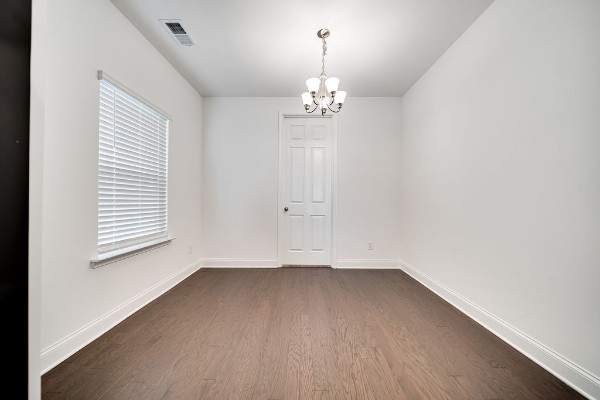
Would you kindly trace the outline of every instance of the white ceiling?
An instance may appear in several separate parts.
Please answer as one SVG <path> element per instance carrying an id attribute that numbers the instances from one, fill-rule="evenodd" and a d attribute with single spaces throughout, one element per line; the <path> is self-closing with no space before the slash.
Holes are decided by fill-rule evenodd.
<path id="1" fill-rule="evenodd" d="M 349 96 L 402 96 L 418 79 L 494 0 L 217 0 L 111 0 L 121 11 L 150 41 L 177 70 L 204 96 L 295 96 L 306 90 L 304 83 L 308 77 L 319 77 L 321 62 L 321 41 L 315 34 L 321 28 L 331 29 L 326 60 L 326 74 L 341 78 L 340 89 L 347 91 Z M 181 19 L 183 25 L 196 44 L 192 47 L 180 47 L 160 23 L 158 19 Z"/>

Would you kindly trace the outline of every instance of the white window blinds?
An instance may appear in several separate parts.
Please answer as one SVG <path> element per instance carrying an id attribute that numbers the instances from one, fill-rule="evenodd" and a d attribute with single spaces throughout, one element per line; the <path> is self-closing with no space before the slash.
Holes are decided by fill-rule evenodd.
<path id="1" fill-rule="evenodd" d="M 99 136 L 98 247 L 99 254 L 136 245 L 148 241 L 167 236 L 167 153 L 169 119 L 160 112 L 107 80 L 100 79 Z"/>

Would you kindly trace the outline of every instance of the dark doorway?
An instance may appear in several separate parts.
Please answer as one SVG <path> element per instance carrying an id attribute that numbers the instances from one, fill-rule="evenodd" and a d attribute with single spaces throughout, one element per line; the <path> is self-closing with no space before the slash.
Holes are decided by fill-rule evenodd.
<path id="1" fill-rule="evenodd" d="M 0 331 L 2 341 L 9 349 L 9 355 L 4 361 L 6 366 L 2 378 L 20 398 L 27 395 L 28 363 L 28 247 L 29 147 L 30 83 L 31 19 L 31 0 L 1 0 L 0 5 L 0 119 L 2 123 L 0 130 L 0 203 L 2 230 L 2 237 L 0 241 L 1 266 L 0 271 L 0 303 L 2 307 L 3 327 Z"/>

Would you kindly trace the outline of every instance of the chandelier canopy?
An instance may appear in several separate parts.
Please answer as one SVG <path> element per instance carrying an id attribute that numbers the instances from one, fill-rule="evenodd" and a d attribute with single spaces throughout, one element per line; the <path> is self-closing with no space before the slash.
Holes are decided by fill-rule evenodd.
<path id="1" fill-rule="evenodd" d="M 334 113 L 339 112 L 346 98 L 346 91 L 338 91 L 340 79 L 336 77 L 327 78 L 325 71 L 325 57 L 327 50 L 326 38 L 330 36 L 330 31 L 324 28 L 317 31 L 317 36 L 322 39 L 322 66 L 321 73 L 319 78 L 309 78 L 306 82 L 308 90 L 301 95 L 306 113 L 312 113 L 319 108 L 323 116 L 328 109 Z M 313 104 L 314 107 L 311 111 L 310 109 Z"/>

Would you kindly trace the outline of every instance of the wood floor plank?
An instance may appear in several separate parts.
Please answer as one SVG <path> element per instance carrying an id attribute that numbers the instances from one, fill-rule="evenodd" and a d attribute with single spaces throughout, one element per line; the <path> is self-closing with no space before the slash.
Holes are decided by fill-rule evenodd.
<path id="1" fill-rule="evenodd" d="M 353 270 L 335 270 L 328 268 L 284 268 L 280 269 L 208 269 L 199 271 L 128 318 L 44 375 L 42 381 L 42 399 L 269 399 L 273 400 L 308 399 L 582 399 L 582 396 L 401 271 Z"/>
<path id="2" fill-rule="evenodd" d="M 312 371 L 310 366 L 312 357 L 310 343 L 307 337 L 306 326 L 306 308 L 303 296 L 301 282 L 305 280 L 305 274 L 298 274 L 297 286 L 290 288 L 293 294 L 290 302 L 291 310 L 290 308 L 291 324 L 289 327 L 289 331 L 287 351 L 287 370 L 285 384 L 285 399 L 302 399 L 311 398 L 313 390 L 312 377 Z"/>
<path id="3" fill-rule="evenodd" d="M 288 342 L 284 327 L 283 316 L 286 312 L 286 306 L 285 295 L 287 288 L 284 284 L 285 282 L 281 275 L 273 275 L 273 280 L 268 292 L 272 292 L 272 301 L 269 305 L 269 314 L 267 328 L 266 337 L 262 344 L 262 352 L 264 355 L 262 361 L 257 368 L 257 377 L 251 398 L 254 399 L 275 399 L 284 397 L 285 379 L 285 373 L 287 362 L 287 355 L 285 350 Z"/>
<path id="4" fill-rule="evenodd" d="M 235 393 L 246 375 L 255 371 L 248 371 L 244 368 L 239 369 L 240 362 L 244 366 L 248 366 L 250 354 L 248 344 L 248 340 L 256 324 L 263 324 L 265 318 L 259 316 L 266 314 L 265 310 L 268 306 L 268 302 L 264 301 L 263 290 L 261 289 L 262 281 L 266 276 L 255 270 L 242 272 L 238 278 L 243 281 L 242 289 L 230 295 L 231 303 L 230 317 L 222 327 L 223 344 L 214 363 L 207 366 L 206 379 L 216 379 L 208 394 L 208 398 L 238 398 Z M 261 346 L 255 345 L 251 351 L 257 351 Z M 245 395 L 251 396 L 251 391 Z"/>
<path id="5" fill-rule="evenodd" d="M 308 312 L 307 316 L 309 340 L 313 355 L 311 368 L 313 372 L 313 389 L 317 392 L 328 391 L 330 387 L 328 383 L 328 373 L 325 362 L 325 353 L 322 346 L 331 344 L 330 340 L 328 340 L 326 327 L 328 326 L 328 321 L 326 307 L 326 303 L 319 282 L 323 277 L 323 273 L 313 275 L 313 280 L 308 288 Z M 323 396 L 320 392 L 315 394 Z"/>

